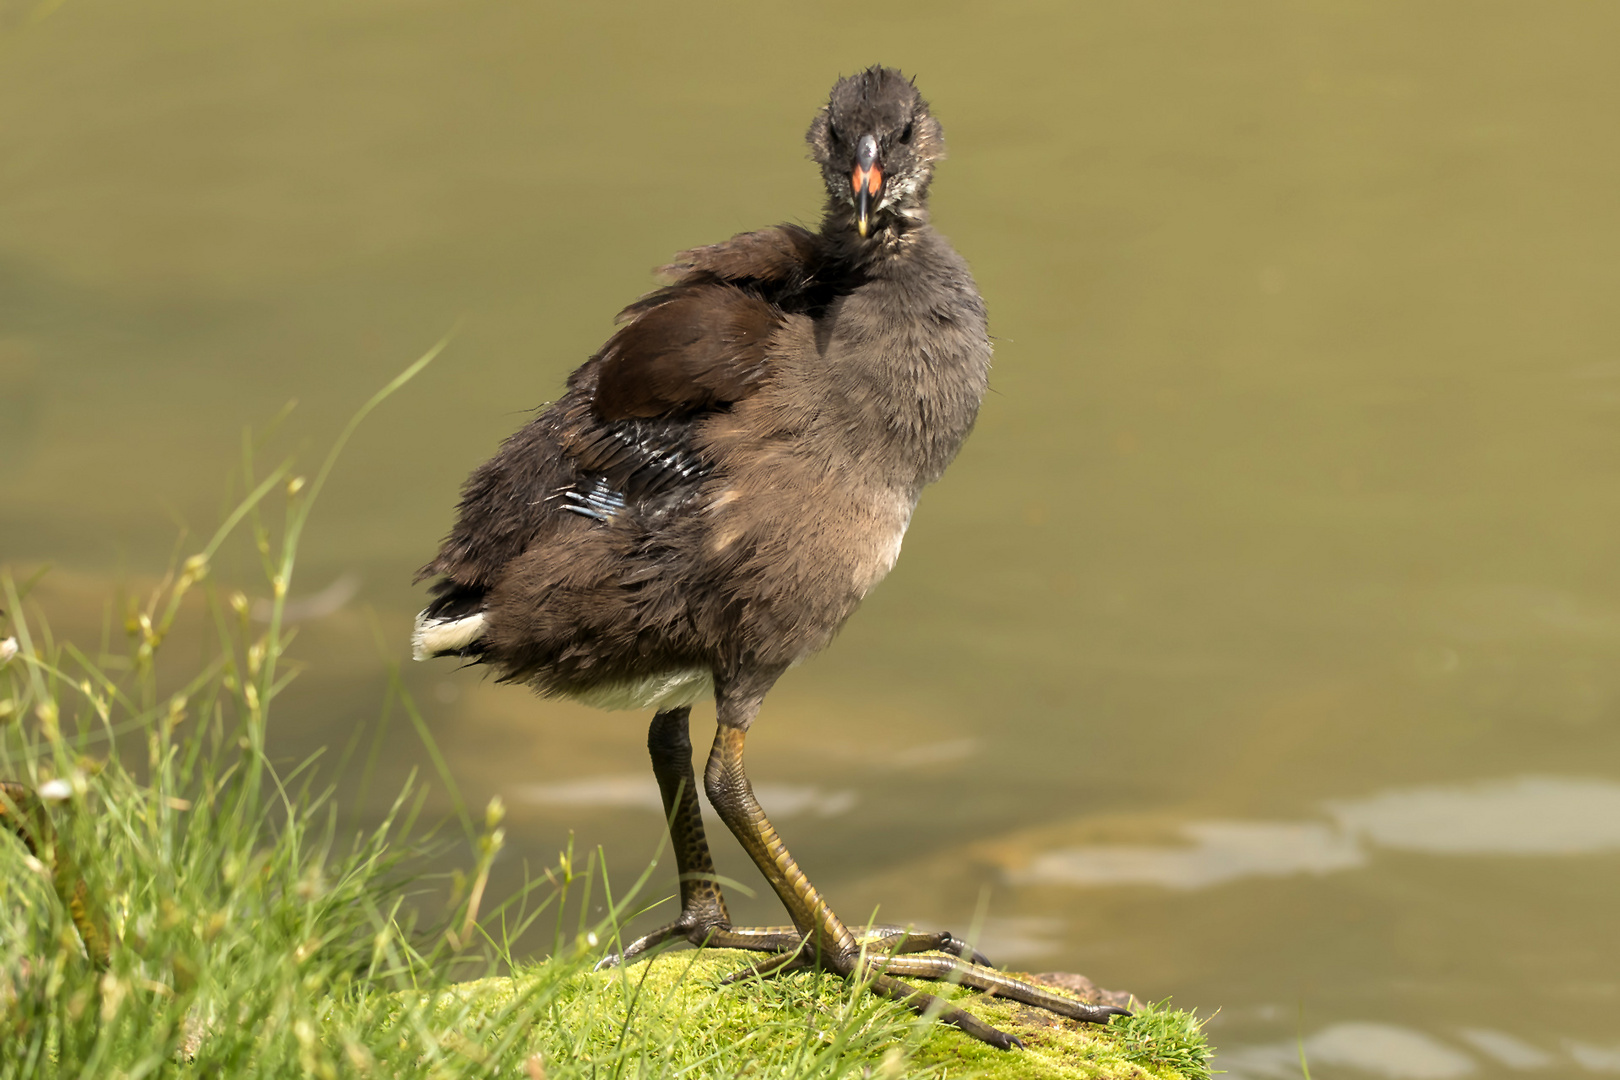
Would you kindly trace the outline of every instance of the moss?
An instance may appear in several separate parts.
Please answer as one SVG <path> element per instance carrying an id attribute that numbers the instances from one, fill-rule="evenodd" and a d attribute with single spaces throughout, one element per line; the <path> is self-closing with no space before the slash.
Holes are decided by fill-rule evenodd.
<path id="1" fill-rule="evenodd" d="M 912 1062 L 916 1066 L 948 1066 L 948 1074 L 1027 1080 L 1081 1080 L 1127 1078 L 1134 1080 L 1208 1080 L 1210 1051 L 1196 1016 L 1164 1005 L 1139 1007 L 1133 1017 L 1115 1019 L 1105 1027 L 1071 1021 L 1027 1006 L 974 994 L 959 1003 L 991 1024 L 1020 1038 L 1024 1051 L 1006 1054 L 941 1027 L 919 1048 Z"/>
<path id="2" fill-rule="evenodd" d="M 988 1047 L 947 1026 L 915 1021 L 901 1005 L 858 992 L 840 977 L 805 972 L 745 985 L 724 985 L 722 980 L 751 961 L 747 954 L 726 950 L 671 952 L 623 970 L 577 974 L 557 987 L 537 1009 L 512 1009 L 513 1004 L 548 981 L 543 968 L 458 985 L 441 997 L 440 1007 L 467 1017 L 521 1015 L 536 1026 L 531 1035 L 553 1075 L 602 1055 L 618 1059 L 639 1056 L 626 1038 L 655 1054 L 670 1075 L 689 1065 L 707 1075 L 821 1075 L 1019 1078 L 1105 1078 L 1109 1080 L 1207 1080 L 1209 1051 L 1198 1021 L 1191 1013 L 1150 1005 L 1105 1027 L 1079 1023 L 1008 1001 L 966 991 L 955 993 L 956 1003 L 1022 1040 L 1024 1050 L 1007 1052 Z"/>

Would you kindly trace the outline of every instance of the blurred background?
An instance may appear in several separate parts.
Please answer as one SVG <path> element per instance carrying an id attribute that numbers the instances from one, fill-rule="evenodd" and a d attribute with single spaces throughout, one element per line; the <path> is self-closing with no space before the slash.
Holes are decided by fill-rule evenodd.
<path id="1" fill-rule="evenodd" d="M 815 225 L 822 195 L 801 135 L 835 77 L 879 61 L 913 73 L 944 123 L 952 153 L 935 183 L 935 221 L 974 265 L 998 341 L 992 393 L 965 453 L 919 507 L 901 563 L 828 652 L 782 681 L 750 739 L 750 770 L 787 843 L 840 912 L 980 933 L 986 952 L 1015 969 L 1081 971 L 1103 985 L 1201 1010 L 1231 1077 L 1296 1077 L 1299 1036 L 1318 1076 L 1457 1077 L 1620 1072 L 1620 303 L 1619 7 L 1581 2 L 610 5 L 445 0 L 71 1 L 53 10 L 0 0 L 0 558 L 20 573 L 53 567 L 34 595 L 60 634 L 95 638 L 109 597 L 153 579 L 218 522 L 243 435 L 298 400 L 272 444 L 312 466 L 359 403 L 454 326 L 450 349 L 361 429 L 315 512 L 294 592 L 305 673 L 285 698 L 270 744 L 288 764 L 374 720 L 424 594 L 410 580 L 448 528 L 460 481 L 608 335 L 611 317 L 673 251 L 786 219 Z M 498 889 L 511 889 L 574 838 L 628 884 L 656 850 L 663 826 L 644 750 L 645 718 L 542 701 L 452 664 L 404 665 L 404 674 L 473 809 L 499 793 L 511 809 Z M 406 726 L 394 727 L 370 815 L 425 753 Z M 780 922 L 772 896 L 732 897 L 739 921 Z M 739 848 L 719 837 L 721 872 L 759 885 Z M 693 740 L 705 748 L 713 711 L 698 710 Z M 217 576 L 251 585 L 246 559 Z M 667 859 L 652 892 L 674 891 Z"/>

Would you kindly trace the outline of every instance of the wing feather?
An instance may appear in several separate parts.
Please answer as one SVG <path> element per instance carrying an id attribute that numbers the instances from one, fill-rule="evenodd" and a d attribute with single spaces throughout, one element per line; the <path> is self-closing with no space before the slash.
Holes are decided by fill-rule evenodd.
<path id="1" fill-rule="evenodd" d="M 436 577 L 434 613 L 472 611 L 508 562 L 570 520 L 612 521 L 619 513 L 651 513 L 680 502 L 713 467 L 695 443 L 701 415 L 728 408 L 756 392 L 770 377 L 769 347 L 787 312 L 808 311 L 826 303 L 830 290 L 848 283 L 821 282 L 817 273 L 824 260 L 820 238 L 799 226 L 784 225 L 683 252 L 659 272 L 668 284 L 624 308 L 619 327 L 600 352 L 570 377 L 568 393 L 510 439 L 467 480 L 454 529 L 419 577 Z"/>
<path id="2" fill-rule="evenodd" d="M 594 406 L 598 418 L 607 421 L 687 413 L 722 407 L 743 399 L 756 390 L 767 374 L 767 347 L 784 314 L 780 308 L 750 291 L 728 284 L 677 285 L 660 291 L 669 294 L 619 329 L 599 353 Z"/>

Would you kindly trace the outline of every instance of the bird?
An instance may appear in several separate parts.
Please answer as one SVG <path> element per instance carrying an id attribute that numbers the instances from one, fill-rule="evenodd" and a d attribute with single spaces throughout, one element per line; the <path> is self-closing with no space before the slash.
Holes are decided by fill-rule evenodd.
<path id="1" fill-rule="evenodd" d="M 931 223 L 927 199 L 936 166 L 945 154 L 943 129 L 913 81 L 891 67 L 874 66 L 837 80 L 805 136 L 828 195 L 819 231 L 785 223 L 682 252 L 660 271 L 663 285 L 625 307 L 605 345 L 567 378 L 565 392 L 473 471 L 462 489 L 456 523 L 416 581 L 433 580 L 413 636 L 414 658 L 451 657 L 491 667 L 502 680 L 604 709 L 654 710 L 647 742 L 669 825 L 680 882 L 680 915 L 603 962 L 624 964 L 676 940 L 768 954 L 737 976 L 765 976 L 810 965 L 868 981 L 869 988 L 1001 1048 L 1019 1040 L 902 980 L 944 978 L 1084 1021 L 1103 1023 L 1125 1009 L 1087 1005 L 1008 976 L 953 934 L 883 926 L 852 932 L 802 872 L 756 799 L 744 766 L 745 738 L 780 675 L 823 648 L 895 563 L 921 491 L 943 474 L 973 427 L 987 385 L 992 352 L 985 306 L 968 265 Z M 691 759 L 690 707 L 711 694 L 717 709 L 717 733 L 702 776 L 709 802 L 781 899 L 792 926 L 733 927 L 709 852 Z"/>

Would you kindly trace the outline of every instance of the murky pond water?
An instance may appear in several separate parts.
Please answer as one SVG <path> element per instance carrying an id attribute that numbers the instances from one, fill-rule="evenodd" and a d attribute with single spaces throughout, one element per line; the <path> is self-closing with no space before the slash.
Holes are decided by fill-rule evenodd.
<path id="1" fill-rule="evenodd" d="M 60 627 L 92 626 L 118 581 L 161 571 L 177 530 L 216 522 L 243 429 L 299 398 L 279 442 L 322 449 L 358 402 L 455 325 L 450 350 L 362 429 L 314 519 L 299 587 L 310 604 L 297 651 L 309 667 L 274 733 L 277 753 L 295 759 L 373 715 L 422 595 L 408 581 L 447 527 L 459 480 L 606 335 L 613 314 L 671 251 L 783 219 L 814 221 L 819 191 L 799 136 L 834 76 L 879 59 L 917 73 L 951 139 L 936 191 L 937 221 L 974 264 L 999 339 L 993 394 L 965 454 L 919 508 L 902 561 L 829 652 L 783 680 L 750 742 L 750 772 L 802 863 L 840 910 L 966 929 L 984 902 L 986 951 L 1021 968 L 1081 970 L 1101 983 L 1207 1010 L 1232 1077 L 1297 1076 L 1296 1034 L 1320 1076 L 1454 1077 L 1620 1070 L 1620 199 L 1620 9 L 1594 4 L 839 5 L 816 8 L 412 2 L 236 4 L 72 0 L 34 26 L 26 3 L 0 4 L 0 558 L 57 567 L 38 595 Z M 544 702 L 444 664 L 405 670 L 471 804 L 500 792 L 513 808 L 508 885 L 575 835 L 629 878 L 655 848 L 661 824 L 642 746 L 645 719 Z M 401 730 L 386 748 L 396 772 L 424 758 Z M 736 898 L 741 918 L 777 921 L 773 901 Z M 728 843 L 721 872 L 756 880 Z"/>

